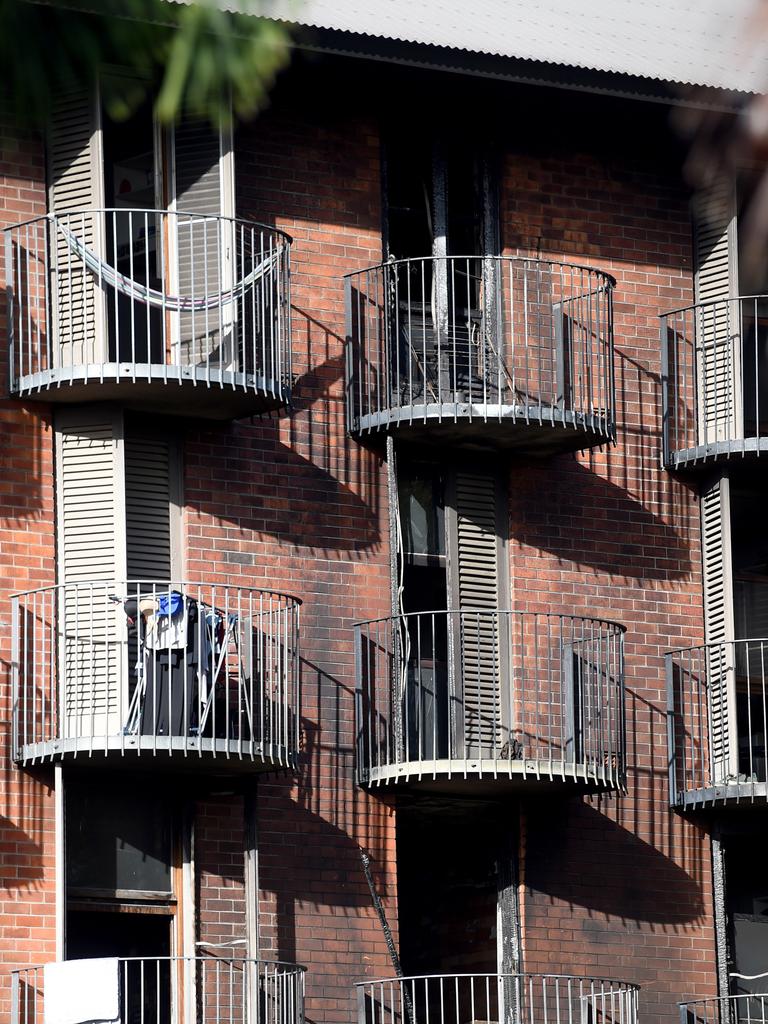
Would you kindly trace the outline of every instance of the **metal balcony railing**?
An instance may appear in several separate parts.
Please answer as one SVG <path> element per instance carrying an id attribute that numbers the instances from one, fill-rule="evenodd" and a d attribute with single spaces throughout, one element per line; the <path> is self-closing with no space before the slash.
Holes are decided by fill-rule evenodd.
<path id="1" fill-rule="evenodd" d="M 231 959 L 208 957 L 120 958 L 116 964 L 116 999 L 119 1010 L 118 1024 L 283 1024 L 304 1024 L 304 968 L 296 965 L 247 959 Z M 12 1003 L 11 1024 L 44 1024 L 46 1017 L 46 970 L 43 966 L 12 971 Z M 60 1014 L 62 1007 L 58 1004 L 54 1007 Z"/>
<path id="2" fill-rule="evenodd" d="M 625 774 L 625 729 L 623 651 L 624 627 L 612 622 L 566 615 L 466 609 L 417 613 L 362 623 L 356 626 L 358 721 L 357 755 L 359 780 L 365 784 L 442 779 L 515 779 L 528 782 L 570 782 L 594 789 L 623 787 Z"/>
<path id="3" fill-rule="evenodd" d="M 615 404 L 612 294 L 615 282 L 608 274 L 586 267 L 513 256 L 453 257 L 397 260 L 347 276 L 347 428 L 355 435 L 388 430 L 423 435 L 434 429 L 444 438 L 474 436 L 497 444 L 579 449 L 603 443 L 615 438 Z"/>
<path id="4" fill-rule="evenodd" d="M 160 210 L 98 209 L 48 215 L 5 229 L 5 252 L 9 302 L 10 390 L 13 395 L 59 401 L 128 397 L 171 412 L 188 402 L 191 411 L 224 418 L 282 406 L 289 400 L 291 375 L 289 280 L 290 237 L 273 228 L 231 218 Z"/>
<path id="5" fill-rule="evenodd" d="M 680 1024 L 768 1024 L 768 994 L 742 994 L 695 1000 L 679 1004 L 680 1016 Z"/>
<path id="6" fill-rule="evenodd" d="M 707 463 L 733 455 L 744 455 L 768 450 L 768 296 L 748 296 L 706 302 L 668 313 L 661 317 L 663 409 L 663 453 L 665 465 L 673 469 Z"/>
<path id="7" fill-rule="evenodd" d="M 100 753 L 124 760 L 125 755 L 164 755 L 190 762 L 191 758 L 216 758 L 217 767 L 294 767 L 299 743 L 299 599 L 279 593 L 208 584 L 131 581 L 73 583 L 24 593 L 13 597 L 12 675 L 13 685 L 13 757 L 22 764 Z"/>
<path id="8" fill-rule="evenodd" d="M 765 799 L 768 792 L 768 774 L 766 758 L 766 736 L 768 732 L 768 639 L 747 639 L 678 650 L 666 655 L 670 781 L 670 798 L 673 805 L 684 806 L 731 801 Z"/>
<path id="9" fill-rule="evenodd" d="M 624 982 L 556 975 L 518 974 L 466 974 L 462 975 L 437 975 L 369 981 L 357 984 L 358 1024 L 464 1024 L 468 1021 L 491 1024 L 636 1024 L 638 987 Z"/>

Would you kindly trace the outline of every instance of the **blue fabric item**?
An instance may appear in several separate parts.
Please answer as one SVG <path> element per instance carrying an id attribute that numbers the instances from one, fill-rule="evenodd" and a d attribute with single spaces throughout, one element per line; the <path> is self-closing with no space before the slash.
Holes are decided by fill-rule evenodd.
<path id="1" fill-rule="evenodd" d="M 177 615 L 182 611 L 183 605 L 183 595 L 179 592 L 171 590 L 170 594 L 166 593 L 158 595 L 158 616 L 168 616 L 173 617 Z"/>

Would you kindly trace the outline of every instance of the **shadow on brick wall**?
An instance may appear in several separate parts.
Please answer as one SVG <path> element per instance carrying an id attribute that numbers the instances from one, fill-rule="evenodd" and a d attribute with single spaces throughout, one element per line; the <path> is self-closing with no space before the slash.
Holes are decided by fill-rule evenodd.
<path id="1" fill-rule="evenodd" d="M 0 848 L 3 852 L 0 858 L 0 887 L 10 892 L 24 890 L 40 890 L 45 875 L 44 862 L 44 840 L 47 832 L 52 845 L 54 828 L 53 815 L 53 790 L 47 777 L 15 768 L 10 756 L 10 723 L 3 720 L 0 724 L 0 747 L 3 751 L 0 799 Z M 52 863 L 53 851 L 51 846 L 48 860 Z"/>

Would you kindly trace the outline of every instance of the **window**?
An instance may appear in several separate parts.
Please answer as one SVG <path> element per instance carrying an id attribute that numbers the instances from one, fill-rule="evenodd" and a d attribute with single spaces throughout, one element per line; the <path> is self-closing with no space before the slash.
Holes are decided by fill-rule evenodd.
<path id="1" fill-rule="evenodd" d="M 494 470 L 400 458 L 398 462 L 398 494 L 401 534 L 399 600 L 404 615 L 401 640 L 405 650 L 408 676 L 404 720 L 410 759 L 455 756 L 479 756 L 502 747 L 507 625 L 500 614 L 507 602 L 504 489 Z"/>

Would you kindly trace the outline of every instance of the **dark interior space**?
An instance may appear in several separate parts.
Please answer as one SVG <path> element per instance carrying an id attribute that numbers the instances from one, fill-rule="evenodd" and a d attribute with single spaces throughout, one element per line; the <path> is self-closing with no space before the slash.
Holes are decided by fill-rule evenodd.
<path id="1" fill-rule="evenodd" d="M 405 976 L 438 973 L 480 973 L 497 971 L 497 892 L 499 888 L 499 861 L 517 847 L 509 840 L 515 831 L 517 816 L 514 804 L 500 801 L 471 801 L 416 798 L 399 803 L 397 815 L 397 846 L 400 955 Z"/>

